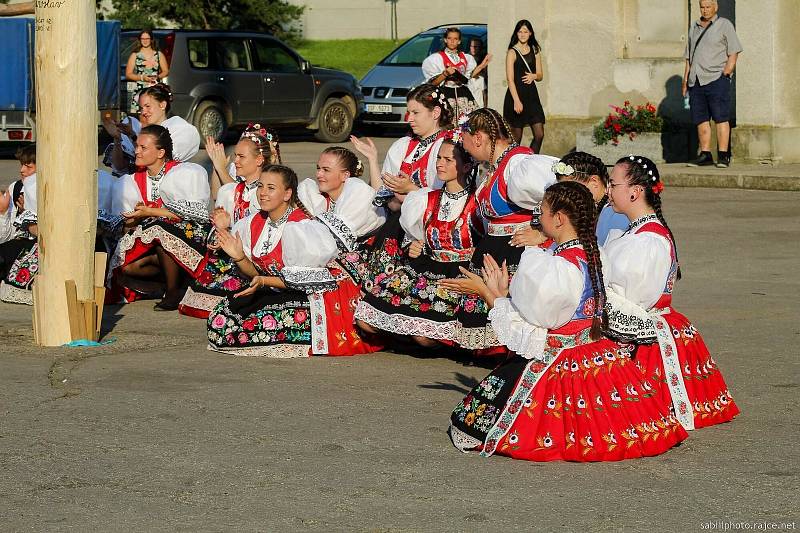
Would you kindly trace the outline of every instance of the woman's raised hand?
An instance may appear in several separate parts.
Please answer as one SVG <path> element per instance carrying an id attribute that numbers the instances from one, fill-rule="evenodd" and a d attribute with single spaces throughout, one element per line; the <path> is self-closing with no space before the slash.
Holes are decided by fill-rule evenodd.
<path id="1" fill-rule="evenodd" d="M 424 245 L 423 241 L 419 240 L 415 240 L 409 245 L 408 254 L 410 258 L 417 258 L 421 256 L 424 249 Z"/>
<path id="2" fill-rule="evenodd" d="M 225 153 L 224 144 L 216 142 L 215 138 L 211 136 L 207 136 L 205 146 L 206 153 L 214 166 L 225 168 L 229 162 L 229 158 Z"/>
<path id="3" fill-rule="evenodd" d="M 368 137 L 359 138 L 351 134 L 350 140 L 355 150 L 371 161 L 373 160 L 377 160 L 378 156 L 378 150 L 372 139 Z"/>
<path id="4" fill-rule="evenodd" d="M 496 297 L 507 297 L 509 290 L 509 281 L 508 270 L 506 261 L 504 261 L 500 267 L 490 254 L 484 254 L 484 261 L 482 269 L 482 277 L 484 282 L 491 293 Z"/>
<path id="5" fill-rule="evenodd" d="M 381 174 L 382 181 L 386 187 L 396 194 L 404 195 L 418 189 L 418 188 L 407 174 L 402 172 L 398 175 L 394 175 L 387 173 Z"/>
<path id="6" fill-rule="evenodd" d="M 241 238 L 238 234 L 234 235 L 226 228 L 222 229 L 217 229 L 217 246 L 221 249 L 234 261 L 239 261 L 243 259 L 245 255 Z"/>
<path id="7" fill-rule="evenodd" d="M 230 214 L 223 208 L 217 206 L 212 212 L 210 216 L 211 221 L 218 230 L 223 229 L 229 229 L 231 226 L 231 222 L 232 222 Z"/>

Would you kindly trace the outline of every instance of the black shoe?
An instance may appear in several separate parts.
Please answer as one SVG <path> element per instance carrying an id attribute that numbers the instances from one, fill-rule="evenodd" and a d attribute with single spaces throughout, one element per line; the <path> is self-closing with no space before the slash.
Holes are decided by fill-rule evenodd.
<path id="1" fill-rule="evenodd" d="M 178 309 L 179 305 L 179 299 L 172 299 L 164 298 L 159 302 L 154 305 L 154 311 L 174 311 Z"/>
<path id="2" fill-rule="evenodd" d="M 698 158 L 688 163 L 687 166 L 691 167 L 708 166 L 713 166 L 714 164 L 713 158 L 711 152 L 707 151 L 702 151 Z"/>
<path id="3" fill-rule="evenodd" d="M 729 168 L 731 161 L 731 157 L 730 152 L 724 152 L 720 151 L 718 154 L 718 159 L 715 167 L 722 168 Z"/>

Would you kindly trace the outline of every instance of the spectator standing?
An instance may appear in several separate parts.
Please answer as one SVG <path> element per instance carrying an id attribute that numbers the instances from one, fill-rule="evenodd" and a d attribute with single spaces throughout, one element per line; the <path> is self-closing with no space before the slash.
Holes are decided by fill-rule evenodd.
<path id="1" fill-rule="evenodd" d="M 143 30 L 139 34 L 133 50 L 128 59 L 126 69 L 126 77 L 128 81 L 128 92 L 131 96 L 130 113 L 139 113 L 139 103 L 135 95 L 141 90 L 154 85 L 167 76 L 169 71 L 165 56 L 161 54 L 151 31 Z"/>
<path id="2" fill-rule="evenodd" d="M 535 36 L 531 22 L 525 19 L 518 21 L 511 37 L 506 58 L 506 73 L 508 86 L 503 109 L 503 116 L 512 128 L 512 133 L 516 142 L 520 144 L 524 128 L 529 125 L 533 134 L 531 146 L 536 154 L 540 152 L 544 136 L 545 117 L 535 82 L 543 80 L 543 71 L 541 57 L 541 48 Z"/>
<path id="3" fill-rule="evenodd" d="M 699 0 L 701 17 L 690 28 L 685 55 L 686 63 L 682 89 L 684 98 L 688 92 L 692 119 L 697 128 L 701 153 L 697 159 L 689 163 L 689 166 L 708 166 L 714 164 L 711 148 L 711 132 L 710 119 L 714 120 L 716 127 L 718 150 L 717 167 L 726 168 L 731 163 L 730 137 L 731 80 L 738 56 L 743 49 L 730 20 L 717 16 L 718 6 L 717 0 Z"/>

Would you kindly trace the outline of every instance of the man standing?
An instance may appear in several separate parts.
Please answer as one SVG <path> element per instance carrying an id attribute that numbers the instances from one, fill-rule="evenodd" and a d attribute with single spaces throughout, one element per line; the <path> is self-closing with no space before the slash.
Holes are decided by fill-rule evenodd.
<path id="1" fill-rule="evenodd" d="M 706 166 L 715 164 L 711 152 L 711 131 L 710 120 L 713 119 L 716 125 L 718 152 L 717 167 L 724 168 L 730 166 L 731 156 L 730 149 L 731 79 L 739 53 L 743 50 L 732 23 L 727 19 L 718 17 L 718 0 L 699 0 L 701 18 L 691 26 L 685 54 L 686 63 L 682 89 L 684 98 L 688 92 L 692 119 L 697 127 L 700 147 L 700 153 L 697 159 L 689 163 L 689 166 Z"/>

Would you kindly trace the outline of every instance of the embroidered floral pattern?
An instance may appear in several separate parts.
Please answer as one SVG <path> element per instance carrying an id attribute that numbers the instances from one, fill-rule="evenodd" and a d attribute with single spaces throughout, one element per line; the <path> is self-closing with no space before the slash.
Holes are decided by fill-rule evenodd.
<path id="1" fill-rule="evenodd" d="M 293 301 L 288 303 L 263 306 L 251 315 L 241 316 L 231 310 L 227 297 L 219 303 L 208 317 L 208 338 L 211 345 L 223 348 L 250 347 L 257 345 L 284 344 L 311 344 L 311 322 L 308 301 Z"/>

